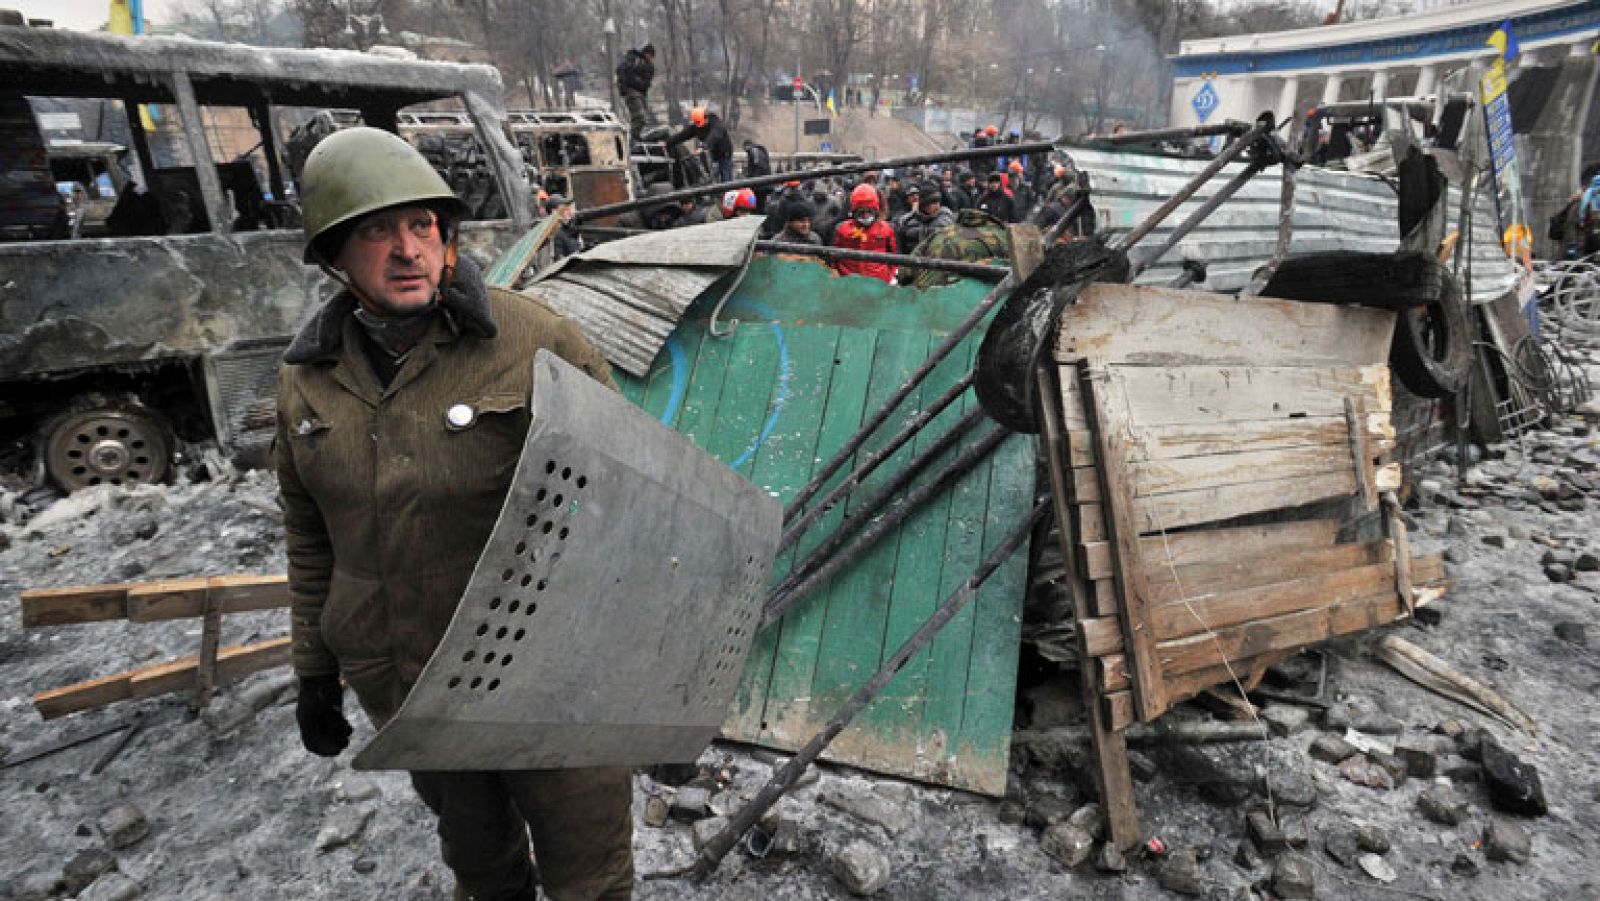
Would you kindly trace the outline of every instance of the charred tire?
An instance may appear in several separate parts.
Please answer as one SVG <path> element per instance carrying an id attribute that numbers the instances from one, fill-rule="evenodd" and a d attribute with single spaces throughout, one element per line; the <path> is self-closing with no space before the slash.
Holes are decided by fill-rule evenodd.
<path id="1" fill-rule="evenodd" d="M 1463 388 L 1469 378 L 1472 359 L 1472 332 L 1471 313 L 1454 276 L 1445 271 L 1440 295 L 1432 302 L 1398 310 L 1389 361 L 1391 370 L 1412 393 L 1425 398 L 1440 398 L 1456 394 Z"/>
<path id="2" fill-rule="evenodd" d="M 1383 309 L 1399 310 L 1436 301 L 1446 290 L 1445 281 L 1452 280 L 1448 269 L 1421 253 L 1377 253 L 1350 251 L 1334 251 L 1293 256 L 1283 260 L 1262 292 L 1265 296 L 1308 302 L 1351 304 Z"/>
<path id="3" fill-rule="evenodd" d="M 39 451 L 47 476 L 67 493 L 100 484 L 127 485 L 154 483 L 163 480 L 169 471 L 174 440 L 170 427 L 160 415 L 140 405 L 135 398 L 117 402 L 93 394 L 81 399 L 46 423 L 41 432 Z"/>

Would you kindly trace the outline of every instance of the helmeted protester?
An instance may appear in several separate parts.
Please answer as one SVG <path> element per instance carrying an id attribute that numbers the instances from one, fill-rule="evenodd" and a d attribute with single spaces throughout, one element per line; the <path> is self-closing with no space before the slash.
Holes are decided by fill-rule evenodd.
<path id="1" fill-rule="evenodd" d="M 885 253 L 896 253 L 897 245 L 893 230 L 881 217 L 882 204 L 877 191 L 871 184 L 863 183 L 854 188 L 849 196 L 850 217 L 838 224 L 832 244 L 837 247 Z M 864 275 L 892 283 L 895 275 L 895 267 L 886 263 L 839 260 L 832 265 L 842 275 Z"/>
<path id="2" fill-rule="evenodd" d="M 954 221 L 929 235 L 915 251 L 916 256 L 938 259 L 980 263 L 1010 258 L 1010 239 L 1004 224 L 978 209 L 968 209 L 960 212 Z M 924 269 L 917 271 L 910 283 L 913 287 L 926 288 L 952 283 L 960 277 L 952 273 Z"/>
<path id="3" fill-rule="evenodd" d="M 691 110 L 688 123 L 682 130 L 666 139 L 665 144 L 670 148 L 681 144 L 692 138 L 698 139 L 709 155 L 713 168 L 712 176 L 716 182 L 726 182 L 732 180 L 732 141 L 727 129 L 718 115 L 702 107 L 696 107 Z"/>
<path id="4" fill-rule="evenodd" d="M 629 50 L 615 71 L 619 95 L 628 114 L 631 133 L 636 137 L 646 130 L 650 123 L 650 116 L 648 108 L 648 92 L 652 85 L 655 73 L 654 61 L 655 49 L 651 43 L 642 47 Z"/>
<path id="5" fill-rule="evenodd" d="M 753 190 L 748 188 L 726 190 L 720 197 L 717 207 L 707 214 L 707 221 L 720 221 L 752 215 L 757 212 L 757 199 Z"/>
<path id="6" fill-rule="evenodd" d="M 457 251 L 457 228 L 467 209 L 423 157 L 394 133 L 359 126 L 336 132 L 311 150 L 299 179 L 308 263 L 318 264 L 341 288 L 305 323 L 284 354 L 278 382 L 274 451 L 286 539 L 293 667 L 299 690 L 295 714 L 302 742 L 314 755 L 336 757 L 353 734 L 342 705 L 346 683 L 376 728 L 393 719 L 443 637 L 506 500 L 531 420 L 532 360 L 547 349 L 615 390 L 608 363 L 574 325 L 537 300 L 486 284 L 478 266 Z M 543 893 L 552 898 L 628 899 L 633 891 L 631 775 L 626 767 L 581 769 L 411 772 L 411 784 L 435 816 L 444 861 L 455 874 L 457 898 L 533 901 Z"/>
<path id="7" fill-rule="evenodd" d="M 1036 195 L 1025 177 L 1024 166 L 1020 160 L 1012 159 L 1008 164 L 1008 170 L 1006 174 L 1007 182 L 1012 191 L 1015 221 L 1026 221 L 1036 201 Z"/>

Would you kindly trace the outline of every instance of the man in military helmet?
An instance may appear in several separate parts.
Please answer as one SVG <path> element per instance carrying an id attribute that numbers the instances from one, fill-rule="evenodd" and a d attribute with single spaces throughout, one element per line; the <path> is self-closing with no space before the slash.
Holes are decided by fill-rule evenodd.
<path id="1" fill-rule="evenodd" d="M 968 208 L 958 213 L 954 222 L 930 234 L 914 252 L 914 256 L 969 262 L 984 262 L 997 259 L 1008 259 L 1010 255 L 1010 240 L 1004 224 L 978 208 Z M 921 289 L 948 284 L 959 278 L 954 274 L 932 270 L 919 270 L 910 281 L 911 286 Z"/>
<path id="2" fill-rule="evenodd" d="M 329 136 L 309 153 L 300 182 L 306 234 L 305 261 L 319 265 L 341 288 L 309 320 L 287 349 L 279 378 L 275 453 L 284 510 L 294 667 L 299 686 L 296 715 L 302 741 L 315 754 L 332 757 L 345 749 L 352 731 L 342 709 L 346 683 L 376 728 L 393 718 L 444 634 L 507 494 L 529 424 L 534 355 L 544 347 L 612 387 L 609 365 L 572 324 L 536 300 L 486 285 L 480 270 L 456 250 L 457 228 L 466 209 L 424 159 L 396 134 L 355 127 Z M 629 899 L 632 889 L 630 773 L 622 768 L 562 770 L 412 772 L 413 787 L 436 816 L 444 862 L 456 873 L 456 899 L 536 899 L 540 879 L 553 899 Z"/>

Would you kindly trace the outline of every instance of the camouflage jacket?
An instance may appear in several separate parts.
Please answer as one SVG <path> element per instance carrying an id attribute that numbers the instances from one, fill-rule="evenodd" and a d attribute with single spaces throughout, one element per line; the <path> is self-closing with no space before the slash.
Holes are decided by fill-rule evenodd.
<path id="1" fill-rule="evenodd" d="M 997 258 L 1008 258 L 1010 251 L 1009 235 L 1000 221 L 975 207 L 960 211 L 954 223 L 927 236 L 913 252 L 914 256 L 969 262 L 981 262 Z M 911 283 L 914 287 L 925 288 L 949 284 L 958 278 L 955 274 L 922 269 Z"/>

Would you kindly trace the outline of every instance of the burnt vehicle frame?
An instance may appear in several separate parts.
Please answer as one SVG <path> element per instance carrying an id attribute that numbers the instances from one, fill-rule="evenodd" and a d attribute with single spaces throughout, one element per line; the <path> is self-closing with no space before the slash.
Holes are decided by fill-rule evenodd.
<path id="1" fill-rule="evenodd" d="M 38 28 L 0 27 L 0 98 L 10 111 L 27 110 L 29 98 L 93 98 L 126 118 L 134 185 L 122 191 L 117 206 L 149 215 L 109 215 L 110 237 L 74 239 L 27 223 L 57 215 L 37 186 L 49 173 L 36 173 L 26 197 L 0 196 L 0 214 L 16 227 L 0 228 L 0 430 L 10 454 L 29 453 L 36 480 L 49 478 L 64 488 L 159 480 L 179 452 L 214 446 L 227 456 L 259 462 L 270 440 L 278 359 L 299 323 L 335 287 L 322 273 L 301 263 L 301 239 L 284 139 L 294 111 L 354 107 L 365 124 L 398 132 L 400 112 L 410 106 L 460 106 L 475 129 L 507 218 L 463 223 L 462 250 L 489 261 L 532 225 L 533 211 L 520 155 L 509 138 L 499 75 L 491 67 L 390 59 L 346 51 L 279 49 L 160 38 L 130 38 Z M 245 110 L 257 132 L 270 202 L 251 161 L 236 160 L 204 165 L 159 165 L 151 141 L 158 133 L 177 160 L 217 160 L 205 113 L 231 108 Z M 12 115 L 5 136 L 31 153 L 25 117 Z M 160 104 L 163 131 L 147 133 L 139 109 L 143 104 Z"/>

